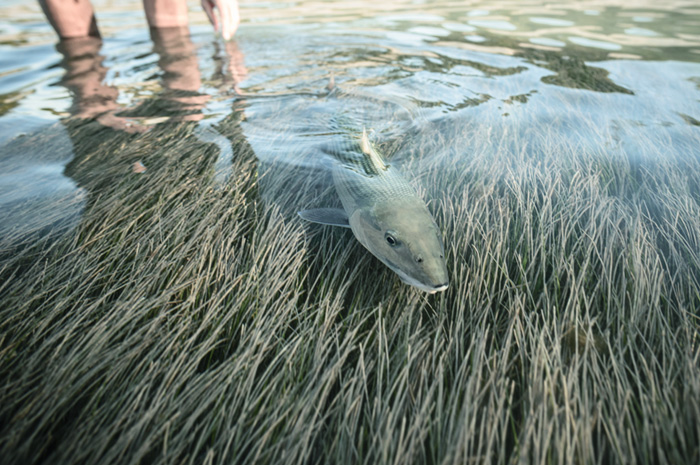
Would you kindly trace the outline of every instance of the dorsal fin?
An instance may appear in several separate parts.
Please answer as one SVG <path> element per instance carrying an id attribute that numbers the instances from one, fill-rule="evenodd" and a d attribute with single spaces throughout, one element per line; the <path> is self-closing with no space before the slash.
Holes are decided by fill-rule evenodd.
<path id="1" fill-rule="evenodd" d="M 371 143 L 369 139 L 366 131 L 363 126 L 362 138 L 361 136 L 360 146 L 362 151 L 368 158 L 374 170 L 379 171 L 386 171 L 388 168 L 384 162 L 381 156 L 374 148 Z"/>

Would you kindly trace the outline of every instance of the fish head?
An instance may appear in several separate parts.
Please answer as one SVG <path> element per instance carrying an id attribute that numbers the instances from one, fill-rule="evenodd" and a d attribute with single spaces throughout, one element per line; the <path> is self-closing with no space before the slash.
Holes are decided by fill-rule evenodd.
<path id="1" fill-rule="evenodd" d="M 448 289 L 448 276 L 444 256 L 444 248 L 439 230 L 425 204 L 420 198 L 411 196 L 410 198 L 390 201 L 357 210 L 350 218 L 350 225 L 357 239 L 374 255 L 387 266 L 399 275 L 404 282 L 432 294 Z"/>

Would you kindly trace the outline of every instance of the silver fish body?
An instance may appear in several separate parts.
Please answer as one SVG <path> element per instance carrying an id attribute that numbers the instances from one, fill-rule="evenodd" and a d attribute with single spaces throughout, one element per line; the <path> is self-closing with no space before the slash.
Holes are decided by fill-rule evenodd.
<path id="1" fill-rule="evenodd" d="M 444 291 L 448 286 L 448 276 L 444 258 L 444 249 L 439 230 L 425 203 L 395 167 L 388 165 L 363 130 L 361 134 L 347 134 L 337 143 L 329 146 L 326 151 L 333 161 L 332 166 L 333 183 L 342 203 L 344 212 L 330 209 L 308 210 L 299 213 L 304 219 L 321 223 L 350 227 L 358 241 L 388 267 L 398 274 L 403 281 L 430 293 Z"/>

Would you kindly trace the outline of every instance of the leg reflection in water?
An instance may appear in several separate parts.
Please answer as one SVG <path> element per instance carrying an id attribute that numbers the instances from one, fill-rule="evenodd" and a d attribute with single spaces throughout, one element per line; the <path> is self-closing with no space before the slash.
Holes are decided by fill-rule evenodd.
<path id="1" fill-rule="evenodd" d="M 245 104 L 242 100 L 235 101 L 229 117 L 216 116 L 216 128 L 204 119 L 213 96 L 201 91 L 203 85 L 195 48 L 185 28 L 152 29 L 153 49 L 158 55 L 159 79 L 155 94 L 129 108 L 123 107 L 116 88 L 103 82 L 108 70 L 103 65 L 104 57 L 99 54 L 101 41 L 94 38 L 76 40 L 69 46 L 59 45 L 66 73 L 61 82 L 73 95 L 72 115 L 62 121 L 70 137 L 74 153 L 73 159 L 66 167 L 65 174 L 87 191 L 87 204 L 83 217 L 82 227 L 92 231 L 103 228 L 105 216 L 121 222 L 144 217 L 144 209 L 159 204 L 161 214 L 198 192 L 215 186 L 219 188 L 234 173 L 254 183 L 257 171 L 255 157 L 239 125 Z M 246 73 L 241 52 L 233 42 L 227 42 L 224 50 L 233 54 L 215 58 L 220 64 L 207 85 L 222 88 L 235 88 L 241 77 Z M 145 168 L 140 175 L 134 172 L 134 165 Z M 224 178 L 216 174 L 223 171 L 228 175 Z M 225 126 L 225 138 L 220 132 Z"/>
<path id="2" fill-rule="evenodd" d="M 204 119 L 215 94 L 227 95 L 246 73 L 242 55 L 235 42 L 229 41 L 216 50 L 214 72 L 207 82 L 211 95 L 201 91 L 203 84 L 195 49 L 186 28 L 162 28 L 152 30 L 153 48 L 158 57 L 157 81 L 138 84 L 140 89 L 150 85 L 154 96 L 128 106 L 129 94 L 120 95 L 118 88 L 105 82 L 108 70 L 101 52 L 102 40 L 96 37 L 84 37 L 61 41 L 57 46 L 65 72 L 58 82 L 72 94 L 71 114 L 55 125 L 13 140 L 0 149 L 0 233 L 0 255 L 20 260 L 20 249 L 29 255 L 63 238 L 70 240 L 77 227 L 100 215 L 115 215 L 117 203 L 120 215 L 138 212 L 140 202 L 155 192 L 174 191 L 186 186 L 216 186 L 220 190 L 235 172 L 236 176 L 247 169 L 257 172 L 255 157 L 239 126 L 245 105 L 244 101 L 237 99 L 227 118 L 221 114 L 228 104 L 217 104 L 215 118 Z"/>
<path id="3" fill-rule="evenodd" d="M 176 142 L 179 147 L 168 154 L 169 158 L 215 152 L 210 144 L 217 144 L 219 151 L 219 166 L 223 154 L 231 164 L 231 144 L 209 125 L 202 121 L 211 96 L 202 92 L 202 79 L 195 48 L 186 28 L 162 28 L 151 30 L 154 51 L 158 56 L 160 88 L 154 96 L 143 100 L 131 108 L 124 108 L 117 103 L 118 90 L 103 82 L 107 70 L 103 65 L 104 58 L 99 53 L 100 39 L 90 38 L 67 41 L 70 45 L 60 44 L 59 49 L 64 55 L 63 64 L 67 72 L 61 83 L 71 90 L 75 100 L 71 109 L 72 116 L 64 121 L 73 142 L 75 157 L 66 170 L 82 187 L 97 181 L 103 186 L 138 161 L 150 171 L 163 161 L 153 159 L 154 153 L 162 153 L 166 141 Z M 242 76 L 246 74 L 242 55 L 234 42 L 227 42 L 224 49 L 232 54 L 217 59 L 221 64 L 213 77 L 215 87 L 235 89 Z M 240 130 L 235 130 L 235 145 L 240 148 L 243 136 Z M 238 101 L 233 112 L 240 113 L 245 103 Z M 209 156 L 205 164 L 211 165 L 217 158 Z"/>
<path id="4" fill-rule="evenodd" d="M 99 54 L 102 44 L 101 39 L 93 37 L 85 37 L 58 42 L 57 49 L 63 56 L 61 66 L 67 71 L 59 83 L 68 89 L 73 94 L 73 103 L 69 111 L 74 118 L 82 120 L 95 119 L 102 125 L 116 129 L 131 131 L 138 130 L 127 119 L 115 115 L 121 109 L 117 103 L 118 92 L 117 88 L 105 84 L 104 80 L 108 70 L 103 64 L 105 57 Z"/>

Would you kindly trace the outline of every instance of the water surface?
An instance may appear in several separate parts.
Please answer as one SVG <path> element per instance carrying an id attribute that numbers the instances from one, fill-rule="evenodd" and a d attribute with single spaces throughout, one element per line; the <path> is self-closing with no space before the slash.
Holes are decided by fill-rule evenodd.
<path id="1" fill-rule="evenodd" d="M 327 136 L 328 116 L 341 107 L 347 112 L 359 114 L 377 142 L 403 141 L 389 156 L 416 163 L 415 170 L 448 170 L 474 155 L 468 132 L 487 128 L 491 134 L 509 133 L 502 143 L 531 157 L 553 140 L 582 152 L 603 152 L 622 159 L 679 159 L 697 157 L 700 119 L 700 10 L 691 2 L 616 4 L 593 2 L 553 4 L 541 1 L 484 3 L 396 2 L 381 7 L 369 2 L 242 3 L 243 25 L 235 41 L 226 44 L 214 36 L 199 9 L 192 7 L 191 36 L 182 31 L 152 38 L 144 24 L 139 2 L 95 2 L 104 42 L 56 47 L 55 38 L 37 6 L 3 2 L 0 29 L 0 142 L 3 147 L 0 199 L 4 211 L 3 228 L 21 228 L 40 220 L 39 205 L 59 199 L 75 206 L 83 196 L 79 184 L 61 169 L 76 155 L 62 124 L 94 120 L 113 131 L 142 132 L 156 125 L 191 120 L 203 141 L 217 144 L 221 152 L 216 170 L 224 170 L 231 145 L 212 128 L 237 108 L 244 114 L 241 128 L 259 160 L 275 159 L 277 163 L 315 165 L 318 144 Z M 322 93 L 332 75 L 338 87 L 353 95 L 340 102 L 323 98 Z M 49 129 L 60 149 L 43 155 L 40 141 L 25 141 Z M 456 130 L 455 134 L 437 144 L 434 135 Z"/>

